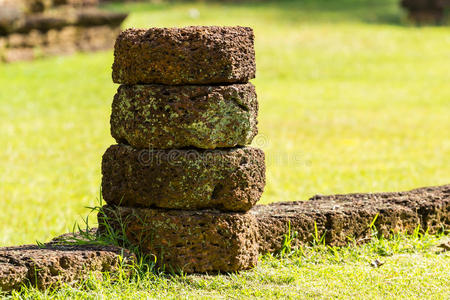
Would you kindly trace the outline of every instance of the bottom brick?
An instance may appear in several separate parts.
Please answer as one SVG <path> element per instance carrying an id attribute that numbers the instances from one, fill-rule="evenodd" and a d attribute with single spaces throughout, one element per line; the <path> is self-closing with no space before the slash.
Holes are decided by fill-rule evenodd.
<path id="1" fill-rule="evenodd" d="M 249 269 L 256 266 L 258 258 L 258 235 L 257 224 L 254 216 L 247 213 L 225 213 L 212 210 L 190 211 L 155 209 L 105 206 L 102 213 L 98 216 L 101 231 L 105 229 L 107 224 L 117 232 L 122 232 L 131 244 L 137 246 L 144 253 L 154 255 L 158 266 L 168 271 L 191 273 L 224 272 L 231 272 Z"/>

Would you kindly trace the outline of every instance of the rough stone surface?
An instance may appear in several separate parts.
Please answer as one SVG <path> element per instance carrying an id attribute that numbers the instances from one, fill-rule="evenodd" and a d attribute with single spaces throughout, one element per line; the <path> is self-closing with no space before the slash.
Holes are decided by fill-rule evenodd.
<path id="1" fill-rule="evenodd" d="M 154 207 L 176 209 L 195 209 L 214 208 L 229 211 L 247 211 L 259 200 L 265 185 L 265 157 L 263 151 L 252 147 L 232 148 L 225 150 L 136 150 L 126 145 L 112 145 L 103 156 L 102 167 L 102 187 L 103 197 L 107 204 L 140 207 Z"/>
<path id="2" fill-rule="evenodd" d="M 100 232 L 106 222 L 119 233 L 125 232 L 126 237 L 130 243 L 139 247 L 142 252 L 156 256 L 156 264 L 168 271 L 191 273 L 222 272 L 231 272 L 253 268 L 257 263 L 258 254 L 257 233 L 257 226 L 254 217 L 247 213 L 227 213 L 210 210 L 194 211 L 168 210 L 121 207 L 107 207 L 103 208 L 104 214 L 99 214 Z"/>
<path id="3" fill-rule="evenodd" d="M 132 255 L 129 251 L 119 248 L 111 246 L 77 245 L 69 245 L 47 244 L 43 249 L 35 245 L 29 245 L 0 248 L 0 291 L 9 291 L 18 289 L 23 285 L 30 285 L 42 289 L 50 287 L 55 287 L 62 283 L 71 283 L 80 281 L 87 278 L 91 274 L 99 275 L 103 272 L 113 272 L 117 270 L 120 264 L 119 256 L 125 259 L 123 262 L 134 259 Z"/>
<path id="4" fill-rule="evenodd" d="M 182 86 L 150 85 L 124 85 L 120 86 L 112 104 L 111 127 L 111 133 L 118 143 L 128 144 L 138 149 L 163 149 L 193 147 L 205 149 L 212 149 L 220 147 L 231 147 L 250 144 L 257 133 L 257 118 L 258 106 L 256 94 L 254 87 L 251 83 L 220 86 L 198 86 L 194 85 Z"/>
<path id="5" fill-rule="evenodd" d="M 371 233 L 369 226 L 378 214 L 374 224 L 380 235 L 385 237 L 394 232 L 405 232 L 412 233 L 419 224 L 422 230 L 428 229 L 430 233 L 435 233 L 441 230 L 450 230 L 450 185 L 422 188 L 406 192 L 390 193 L 356 194 L 324 196 L 315 196 L 308 201 L 288 202 L 275 203 L 270 205 L 257 205 L 250 211 L 258 220 L 260 240 L 260 253 L 273 252 L 280 249 L 285 235 L 288 231 L 289 222 L 292 232 L 298 231 L 296 242 L 308 242 L 314 239 L 314 227 L 316 222 L 319 237 L 324 236 L 327 244 L 341 246 L 350 242 L 349 236 L 360 242 L 370 239 Z"/>
<path id="6" fill-rule="evenodd" d="M 116 41 L 115 48 L 113 70 L 113 82 L 124 84 L 166 84 L 170 85 L 195 84 L 244 83 L 255 77 L 255 69 L 254 36 L 251 28 L 241 27 L 192 26 L 183 28 L 128 29 L 121 34 Z"/>

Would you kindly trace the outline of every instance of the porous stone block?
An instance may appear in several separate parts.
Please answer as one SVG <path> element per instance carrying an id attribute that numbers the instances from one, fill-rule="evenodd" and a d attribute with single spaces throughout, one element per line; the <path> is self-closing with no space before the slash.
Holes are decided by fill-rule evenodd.
<path id="1" fill-rule="evenodd" d="M 112 145 L 103 156 L 102 167 L 102 191 L 104 200 L 109 204 L 116 205 L 139 207 L 154 207 L 174 209 L 185 209 L 192 210 L 196 209 L 213 208 L 229 211 L 248 211 L 260 198 L 265 185 L 265 156 L 262 150 L 250 147 L 234 148 L 223 150 L 137 150 L 127 145 Z"/>
<path id="2" fill-rule="evenodd" d="M 79 282 L 86 279 L 93 274 L 100 275 L 104 272 L 112 273 L 118 270 L 120 265 L 132 261 L 134 256 L 127 250 L 112 246 L 80 245 L 62 245 L 49 243 L 42 247 L 35 245 L 30 245 L 0 248 L 0 291 L 9 291 L 17 289 L 24 285 L 29 285 L 42 289 L 50 287 L 56 287 L 61 284 Z"/>
<path id="3" fill-rule="evenodd" d="M 205 149 L 213 149 L 219 147 L 231 147 L 250 144 L 257 133 L 257 122 L 258 104 L 254 86 L 250 83 L 219 86 L 204 86 L 188 85 L 178 86 L 156 85 L 124 85 L 120 86 L 112 104 L 111 127 L 111 133 L 118 143 L 128 144 L 138 149 L 163 149 L 193 147 Z"/>
<path id="4" fill-rule="evenodd" d="M 247 213 L 230 213 L 211 210 L 194 211 L 170 210 L 105 206 L 98 216 L 100 233 L 106 228 L 106 224 L 120 235 L 124 235 L 128 242 L 137 247 L 146 254 L 155 255 L 157 265 L 167 271 L 191 273 L 222 272 L 232 272 L 249 269 L 257 265 L 258 251 L 258 238 L 257 225 L 253 216 Z"/>
<path id="5" fill-rule="evenodd" d="M 123 32 L 118 38 L 115 45 L 113 72 L 113 82 L 123 84 L 166 84 L 170 85 L 195 84 L 244 83 L 255 77 L 255 69 L 254 36 L 251 28 L 243 27 L 192 26 L 183 28 L 167 28 L 129 29 Z"/>
<path id="6" fill-rule="evenodd" d="M 258 220 L 260 253 L 274 252 L 280 249 L 290 226 L 291 233 L 298 232 L 292 244 L 310 242 L 316 239 L 330 245 L 343 246 L 353 241 L 360 243 L 370 240 L 373 232 L 369 226 L 372 222 L 380 236 L 388 237 L 390 234 L 402 232 L 413 233 L 416 228 L 433 233 L 450 230 L 450 185 L 443 186 L 422 188 L 406 192 L 357 194 L 322 196 L 316 196 L 307 201 L 283 202 L 266 205 L 257 205 L 249 212 Z M 317 227 L 317 237 L 315 232 Z"/>

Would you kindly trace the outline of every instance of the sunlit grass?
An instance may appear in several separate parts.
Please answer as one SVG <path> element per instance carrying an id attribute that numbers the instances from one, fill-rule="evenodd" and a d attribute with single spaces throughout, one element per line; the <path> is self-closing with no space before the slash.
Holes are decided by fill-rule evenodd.
<path id="1" fill-rule="evenodd" d="M 321 245 L 305 246 L 282 257 L 267 256 L 261 257 L 259 266 L 253 270 L 237 274 L 201 275 L 181 275 L 161 274 L 145 271 L 145 267 L 137 266 L 136 271 L 130 278 L 128 270 L 124 269 L 122 274 L 113 278 L 106 276 L 102 281 L 93 277 L 75 286 L 66 286 L 59 290 L 42 292 L 32 288 L 25 288 L 21 291 L 13 293 L 13 298 L 91 299 L 142 299 L 155 298 L 162 299 L 199 298 L 203 299 L 220 298 L 245 299 L 249 298 L 268 299 L 276 298 L 327 299 L 346 299 L 350 298 L 363 299 L 447 299 L 450 294 L 450 273 L 448 267 L 450 252 L 443 252 L 436 246 L 446 240 L 444 237 L 399 235 L 390 240 L 374 239 L 367 244 L 359 247 L 351 246 L 337 249 Z M 379 267 L 375 266 L 374 261 L 379 261 Z"/>

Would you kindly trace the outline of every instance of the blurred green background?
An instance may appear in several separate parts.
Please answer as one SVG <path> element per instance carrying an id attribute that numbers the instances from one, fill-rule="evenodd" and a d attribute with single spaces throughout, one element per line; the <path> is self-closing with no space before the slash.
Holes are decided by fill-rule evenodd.
<path id="1" fill-rule="evenodd" d="M 408 25 L 397 1 L 391 0 L 307 0 L 245 3 L 157 3 L 109 4 L 104 8 L 131 12 L 124 27 L 165 27 L 192 25 L 237 25 L 250 26 L 255 29 L 258 77 L 252 81 L 256 86 L 260 102 L 259 135 L 253 144 L 264 149 L 267 156 L 267 186 L 261 202 L 304 200 L 316 194 L 405 190 L 421 186 L 447 184 L 450 180 L 450 27 L 417 27 Z M 109 117 L 112 98 L 117 88 L 111 81 L 112 51 L 50 58 L 29 62 L 0 65 L 0 130 L 3 143 L 0 152 L 0 197 L 3 208 L 0 213 L 0 245 L 8 245 L 43 241 L 71 229 L 74 223 L 90 211 L 84 207 L 97 205 L 101 179 L 100 166 L 102 154 L 113 141 L 109 132 Z"/>

